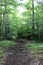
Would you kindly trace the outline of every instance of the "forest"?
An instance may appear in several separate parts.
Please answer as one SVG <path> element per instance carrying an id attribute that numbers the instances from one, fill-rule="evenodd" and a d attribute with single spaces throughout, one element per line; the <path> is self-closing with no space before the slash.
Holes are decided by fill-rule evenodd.
<path id="1" fill-rule="evenodd" d="M 2 65 L 43 65 L 43 0 L 0 0 L 0 65 L 2 64 Z M 28 49 L 28 55 L 26 53 L 27 57 L 26 57 L 26 62 L 24 62 L 22 63 L 22 60 L 20 62 L 18 61 L 19 60 L 18 57 L 16 56 L 17 57 L 16 62 L 15 59 L 14 59 L 15 63 L 13 63 L 13 61 L 12 62 L 10 62 L 9 61 L 7 62 L 7 60 L 5 61 L 5 57 L 8 58 L 6 57 L 8 54 L 16 52 L 16 55 L 17 55 L 17 52 L 19 56 L 21 52 L 21 58 L 23 54 L 23 50 L 24 52 L 27 52 Z M 31 59 L 30 62 L 29 62 L 29 59 L 28 59 L 28 62 L 27 62 L 27 58 L 29 54 L 33 57 L 32 59 L 35 60 L 34 62 Z M 35 58 L 37 57 L 38 60 L 34 59 L 34 56 L 35 56 Z M 34 62 L 36 62 L 37 61 L 37 64 L 34 64 Z M 4 57 L 4 62 L 2 61 L 3 60 L 3 57 Z M 12 59 L 10 56 L 7 56 Z M 25 46 L 26 48 L 24 48 Z M 26 49 L 26 51 L 24 51 Z M 12 50 L 14 51 L 12 52 Z M 6 56 L 4 57 L 4 55 Z M 7 51 L 7 54 L 6 54 Z M 32 56 L 33 53 L 33 56 Z M 7 59 L 10 60 L 10 59 Z M 41 61 L 38 61 L 41 60 Z M 17 46 L 15 47 L 15 46 Z M 27 48 L 29 48 L 27 49 Z M 25 54 L 24 55 L 25 56 Z M 23 59 L 24 59 L 25 57 Z M 33 64 L 32 63 L 33 62 Z M 38 62 L 40 62 L 38 63 Z M 4 64 L 4 63 L 6 63 Z M 12 63 L 10 64 L 10 63 Z M 16 64 L 16 63 L 18 63 Z M 27 63 L 25 64 L 25 63 Z M 23 48 L 22 48 L 23 47 Z M 30 49 L 30 50 L 29 49 Z M 31 51 L 30 51 L 31 50 Z M 31 54 L 30 53 L 31 53 Z M 15 55 L 14 55 L 15 56 Z M 15 58 L 15 57 L 14 58 Z M 17 60 L 18 59 L 18 60 Z M 29 63 L 28 63 L 29 62 Z M 30 63 L 31 62 L 31 63 Z M 30 63 L 30 64 L 29 64 Z"/>

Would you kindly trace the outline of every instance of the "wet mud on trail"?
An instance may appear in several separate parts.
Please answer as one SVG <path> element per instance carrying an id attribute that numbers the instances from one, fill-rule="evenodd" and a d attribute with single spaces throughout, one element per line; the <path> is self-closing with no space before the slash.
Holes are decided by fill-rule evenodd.
<path id="1" fill-rule="evenodd" d="M 1 63 L 1 65 L 43 65 L 43 59 L 39 59 L 33 52 L 32 54 L 32 49 L 30 48 L 28 49 L 25 45 L 26 40 L 24 43 L 24 41 L 20 42 L 22 41 L 18 41 L 16 45 L 12 46 L 7 49 L 5 54 Z M 43 56 L 43 55 L 42 54 L 42 56 Z"/>

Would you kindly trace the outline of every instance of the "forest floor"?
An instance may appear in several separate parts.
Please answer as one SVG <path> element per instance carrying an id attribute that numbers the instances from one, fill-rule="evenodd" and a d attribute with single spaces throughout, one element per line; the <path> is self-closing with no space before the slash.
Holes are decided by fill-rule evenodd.
<path id="1" fill-rule="evenodd" d="M 15 65 L 13 64 L 18 65 L 43 65 L 43 42 L 38 42 L 34 41 L 22 40 L 23 39 L 16 41 L 18 42 L 11 41 L 7 41 L 5 40 L 0 42 L 0 65 L 2 64 L 5 65 Z"/>

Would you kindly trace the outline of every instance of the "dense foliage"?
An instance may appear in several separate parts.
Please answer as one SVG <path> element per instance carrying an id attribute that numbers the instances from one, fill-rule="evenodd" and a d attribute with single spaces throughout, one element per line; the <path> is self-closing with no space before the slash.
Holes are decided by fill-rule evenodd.
<path id="1" fill-rule="evenodd" d="M 42 41 L 43 39 L 43 5 L 37 3 L 36 5 L 34 2 L 32 4 L 32 0 L 28 0 L 28 2 L 24 4 L 18 1 L 14 0 L 8 0 L 10 1 L 6 0 L 0 0 L 0 39 L 8 39 L 12 40 L 16 39 L 23 38 L 31 40 L 33 39 L 34 40 L 38 40 Z M 23 7 L 27 10 L 25 11 L 21 13 L 20 14 L 18 9 L 17 8 L 19 7 Z M 33 4 L 34 4 L 34 5 L 33 6 Z M 33 14 L 34 14 L 34 15 L 33 16 Z M 33 29 L 33 27 L 34 27 L 34 28 Z"/>

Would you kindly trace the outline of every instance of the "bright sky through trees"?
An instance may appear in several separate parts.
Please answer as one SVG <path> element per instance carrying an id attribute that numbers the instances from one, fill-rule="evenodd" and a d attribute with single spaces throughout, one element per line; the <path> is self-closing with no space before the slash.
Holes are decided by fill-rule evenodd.
<path id="1" fill-rule="evenodd" d="M 26 8 L 23 6 L 18 6 L 17 9 L 21 15 L 24 11 L 26 11 Z"/>
<path id="2" fill-rule="evenodd" d="M 18 6 L 17 9 L 19 11 L 18 15 L 20 15 L 27 10 L 26 9 L 24 6 Z M 19 3 L 25 4 L 29 1 L 26 0 L 18 0 Z"/>
<path id="3" fill-rule="evenodd" d="M 26 9 L 24 6 L 18 6 L 17 9 L 19 11 L 18 15 L 19 13 L 20 15 L 27 10 Z M 26 4 L 28 1 L 29 0 L 18 0 L 19 3 Z M 35 0 L 34 1 L 34 6 L 38 5 L 37 4 Z"/>
<path id="4" fill-rule="evenodd" d="M 36 0 L 36 2 L 42 5 L 43 5 L 43 0 Z"/>
<path id="5" fill-rule="evenodd" d="M 28 0 L 18 0 L 18 2 L 24 4 L 28 2 Z"/>

